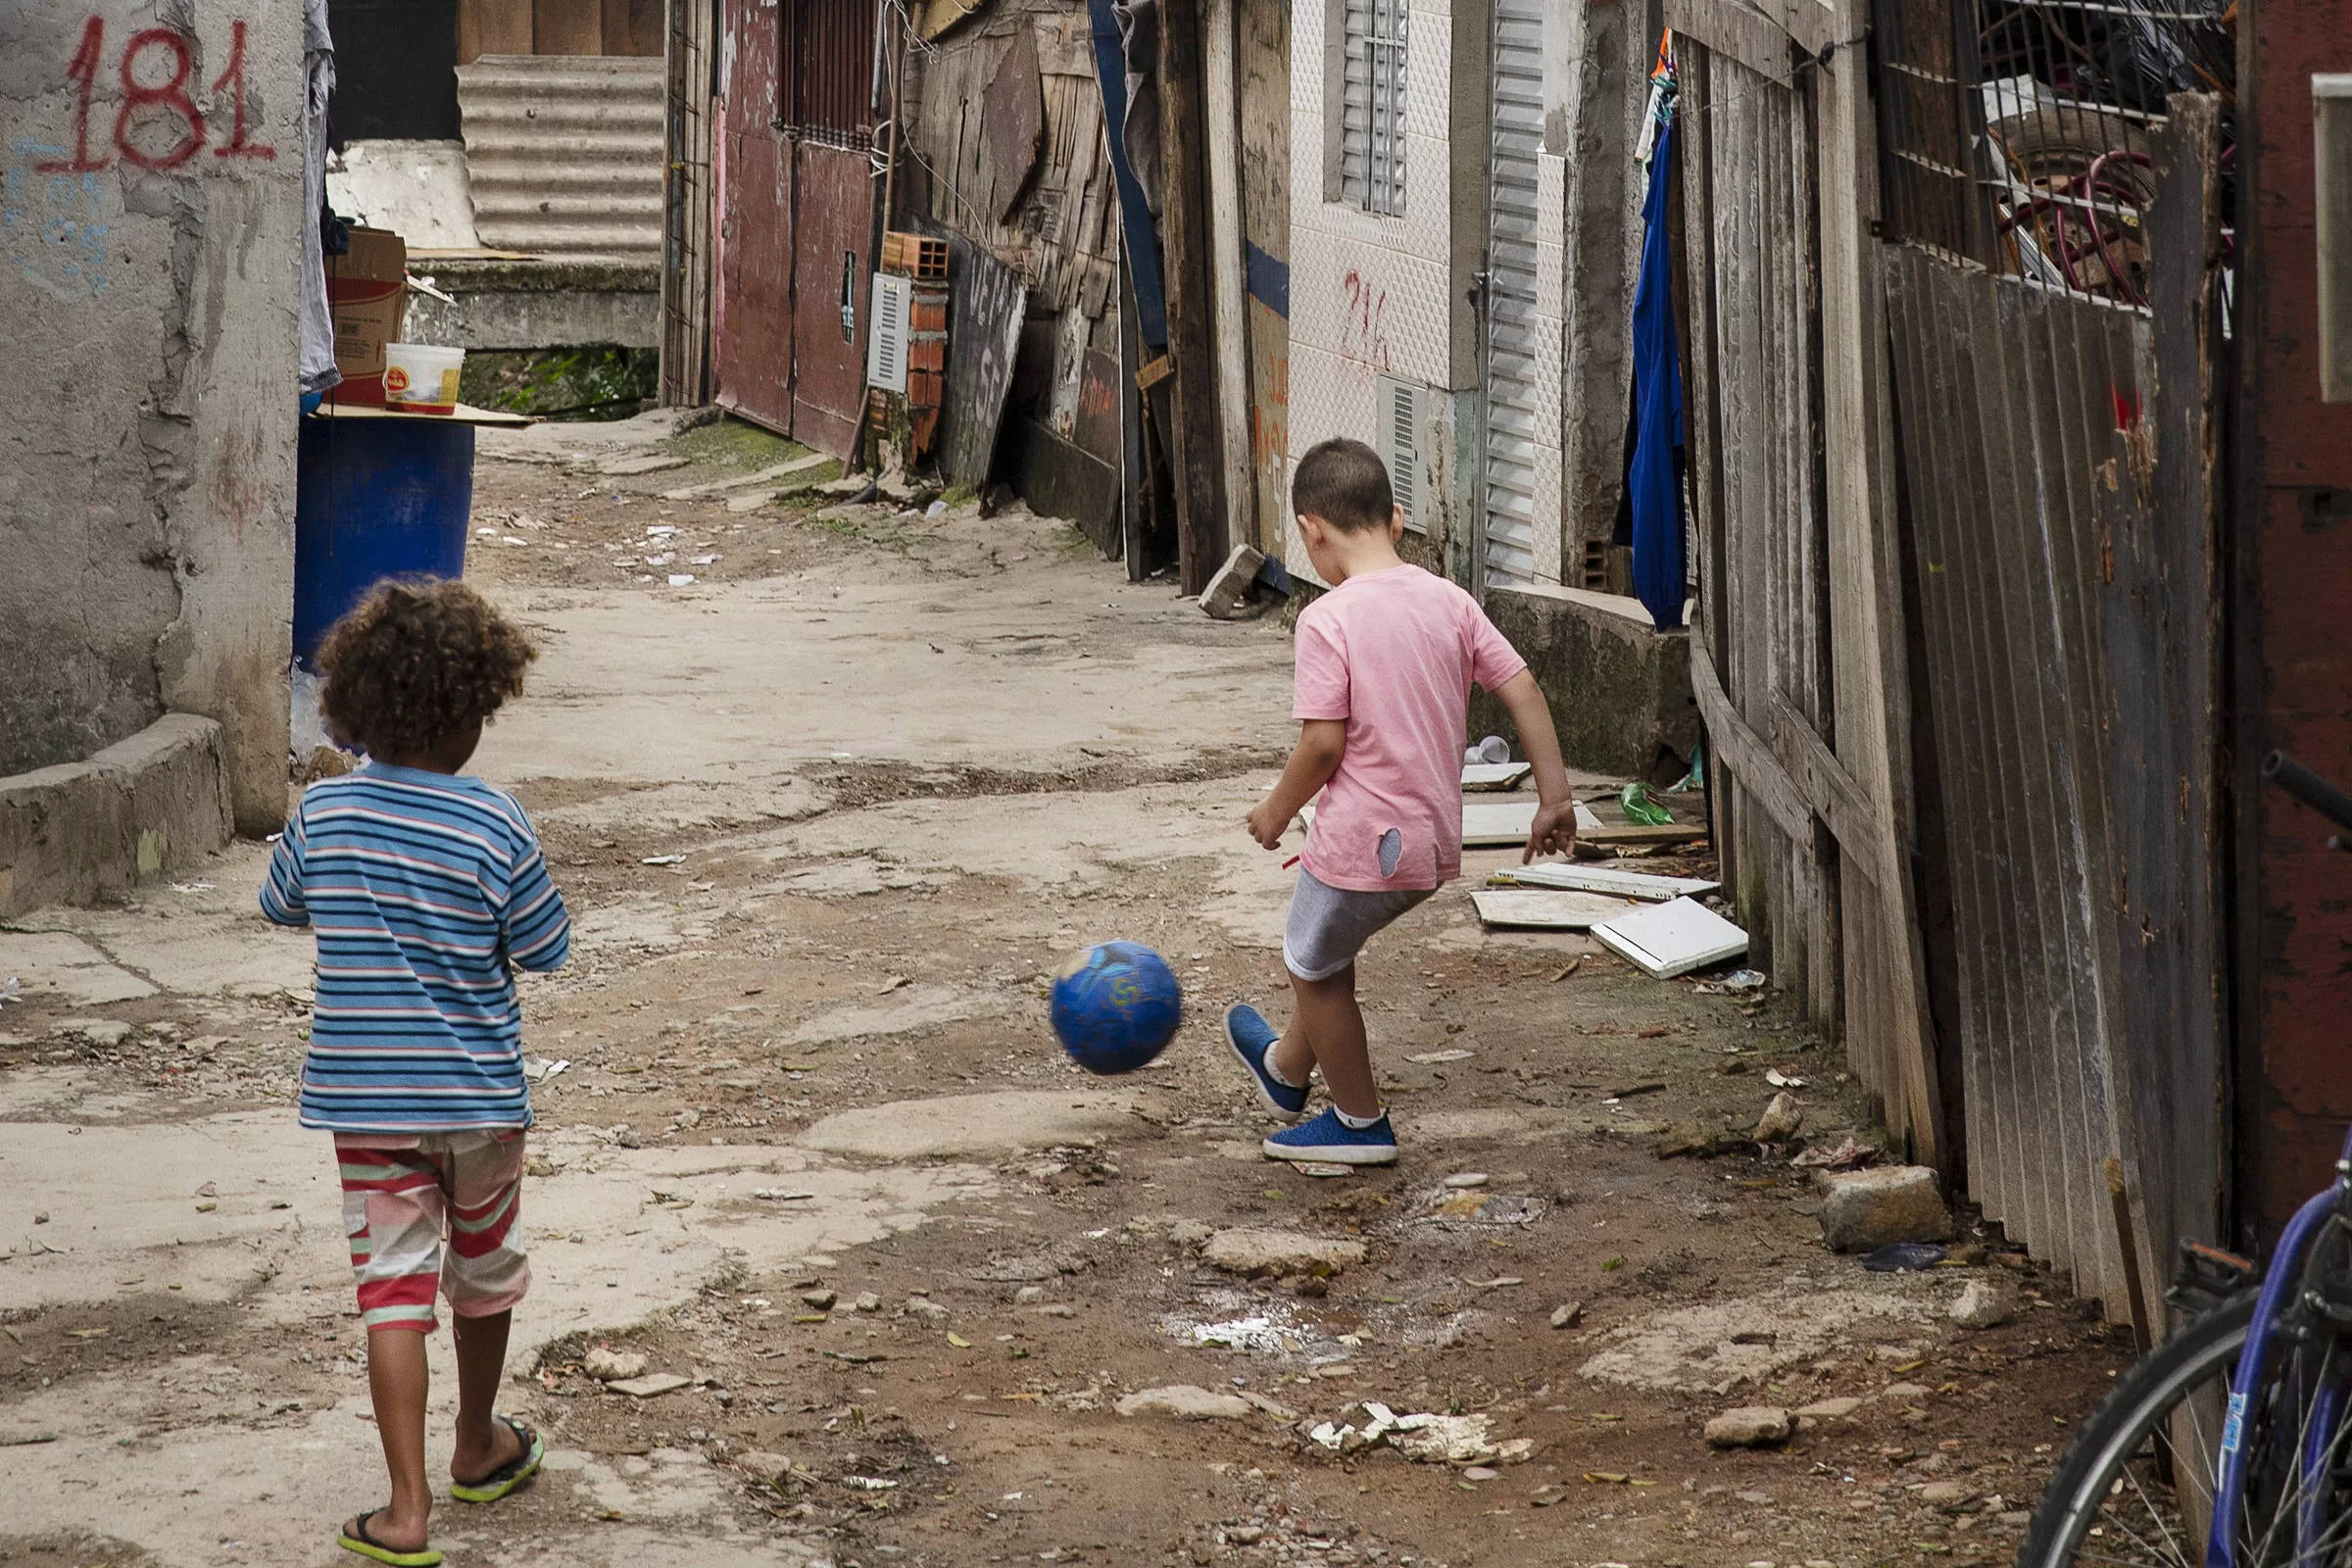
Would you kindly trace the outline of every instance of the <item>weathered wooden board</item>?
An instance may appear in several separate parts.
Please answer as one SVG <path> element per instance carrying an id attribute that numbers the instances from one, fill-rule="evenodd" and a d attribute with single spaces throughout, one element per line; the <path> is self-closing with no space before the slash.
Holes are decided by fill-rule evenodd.
<path id="1" fill-rule="evenodd" d="M 980 487 L 990 480 L 1006 395 L 1010 384 L 1028 294 L 1016 273 L 958 230 L 920 218 L 909 220 L 915 231 L 948 241 L 950 301 L 947 386 L 939 437 L 941 474 L 952 483 Z"/>

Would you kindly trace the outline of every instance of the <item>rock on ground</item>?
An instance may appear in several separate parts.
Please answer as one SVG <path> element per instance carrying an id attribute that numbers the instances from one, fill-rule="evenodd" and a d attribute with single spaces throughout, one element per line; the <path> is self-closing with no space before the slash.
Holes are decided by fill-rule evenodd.
<path id="1" fill-rule="evenodd" d="M 1723 1448 L 1763 1446 L 1784 1442 L 1793 1430 L 1788 1410 L 1776 1406 L 1747 1406 L 1726 1411 L 1710 1419 L 1704 1427 L 1704 1440 L 1711 1447 Z"/>
<path id="2" fill-rule="evenodd" d="M 1244 1228 L 1215 1232 L 1205 1244 L 1202 1257 L 1213 1266 L 1251 1278 L 1295 1274 L 1329 1275 L 1365 1261 L 1366 1250 L 1361 1242 L 1319 1238 L 1289 1231 Z"/>
<path id="3" fill-rule="evenodd" d="M 1113 1406 L 1119 1416 L 1161 1415 L 1190 1420 L 1236 1419 L 1248 1417 L 1254 1406 L 1238 1395 L 1214 1392 L 1191 1385 L 1177 1385 L 1137 1391 L 1119 1398 Z"/>
<path id="4" fill-rule="evenodd" d="M 2011 1321 L 2018 1311 L 2018 1298 L 2015 1286 L 2005 1279 L 1988 1278 L 1970 1281 L 1949 1311 L 1950 1319 L 1961 1327 L 1980 1330 L 1993 1328 Z"/>
<path id="5" fill-rule="evenodd" d="M 1781 1143 L 1795 1135 L 1803 1125 L 1805 1112 L 1792 1094 L 1784 1091 L 1772 1097 L 1754 1131 L 1754 1141 L 1765 1144 Z"/>
<path id="6" fill-rule="evenodd" d="M 764 1450 L 753 1449 L 742 1451 L 734 1461 L 745 1473 L 760 1481 L 773 1483 L 779 1481 L 791 1471 L 793 1461 L 788 1456 Z"/>
<path id="7" fill-rule="evenodd" d="M 1819 1215 L 1826 1243 L 1839 1252 L 1866 1251 L 1896 1242 L 1943 1242 L 1952 1235 L 1951 1219 L 1940 1191 L 1936 1172 L 1924 1166 L 1892 1166 L 1826 1177 L 1827 1196 Z"/>
<path id="8" fill-rule="evenodd" d="M 648 1364 L 647 1355 L 633 1351 L 616 1351 L 607 1347 L 599 1346 L 590 1349 L 583 1359 L 582 1368 L 590 1377 L 606 1382 L 635 1378 L 644 1372 Z"/>

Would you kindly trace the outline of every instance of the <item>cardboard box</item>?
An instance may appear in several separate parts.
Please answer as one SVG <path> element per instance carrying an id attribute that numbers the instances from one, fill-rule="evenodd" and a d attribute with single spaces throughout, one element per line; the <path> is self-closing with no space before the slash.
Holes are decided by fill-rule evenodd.
<path id="1" fill-rule="evenodd" d="M 405 243 L 396 232 L 353 226 L 348 255 L 325 257 L 326 285 L 333 326 L 336 365 L 344 379 L 328 394 L 331 401 L 345 405 L 383 406 L 387 344 L 400 341 L 406 316 Z"/>

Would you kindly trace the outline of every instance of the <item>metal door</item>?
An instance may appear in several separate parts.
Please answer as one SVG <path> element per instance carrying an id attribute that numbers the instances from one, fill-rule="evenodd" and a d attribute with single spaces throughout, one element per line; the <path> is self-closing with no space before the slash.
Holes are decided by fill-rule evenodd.
<path id="1" fill-rule="evenodd" d="M 825 450 L 845 455 L 855 441 L 861 414 L 874 191 L 870 148 L 877 94 L 877 0 L 797 0 L 781 10 L 775 0 L 726 0 L 720 48 L 719 278 L 713 324 L 718 401 L 733 412 Z"/>
<path id="2" fill-rule="evenodd" d="M 1497 0 L 1494 5 L 1485 374 L 1484 565 L 1488 583 L 1524 584 L 1536 581 L 1535 539 L 1539 441 L 1538 158 L 1542 143 L 1543 7 L 1540 0 Z"/>
<path id="3" fill-rule="evenodd" d="M 789 192 L 790 151 L 774 127 L 778 46 L 777 0 L 724 0 L 717 61 L 713 181 L 717 208 L 712 323 L 715 400 L 734 413 L 783 433 L 792 429 L 790 381 L 794 351 L 793 275 Z"/>

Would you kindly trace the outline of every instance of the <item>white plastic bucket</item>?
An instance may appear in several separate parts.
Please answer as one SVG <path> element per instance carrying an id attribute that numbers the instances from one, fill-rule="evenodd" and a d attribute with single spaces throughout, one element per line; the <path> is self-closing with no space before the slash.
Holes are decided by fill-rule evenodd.
<path id="1" fill-rule="evenodd" d="M 385 406 L 407 413 L 444 415 L 452 413 L 457 405 L 465 350 L 417 344 L 391 343 L 386 347 Z"/>

